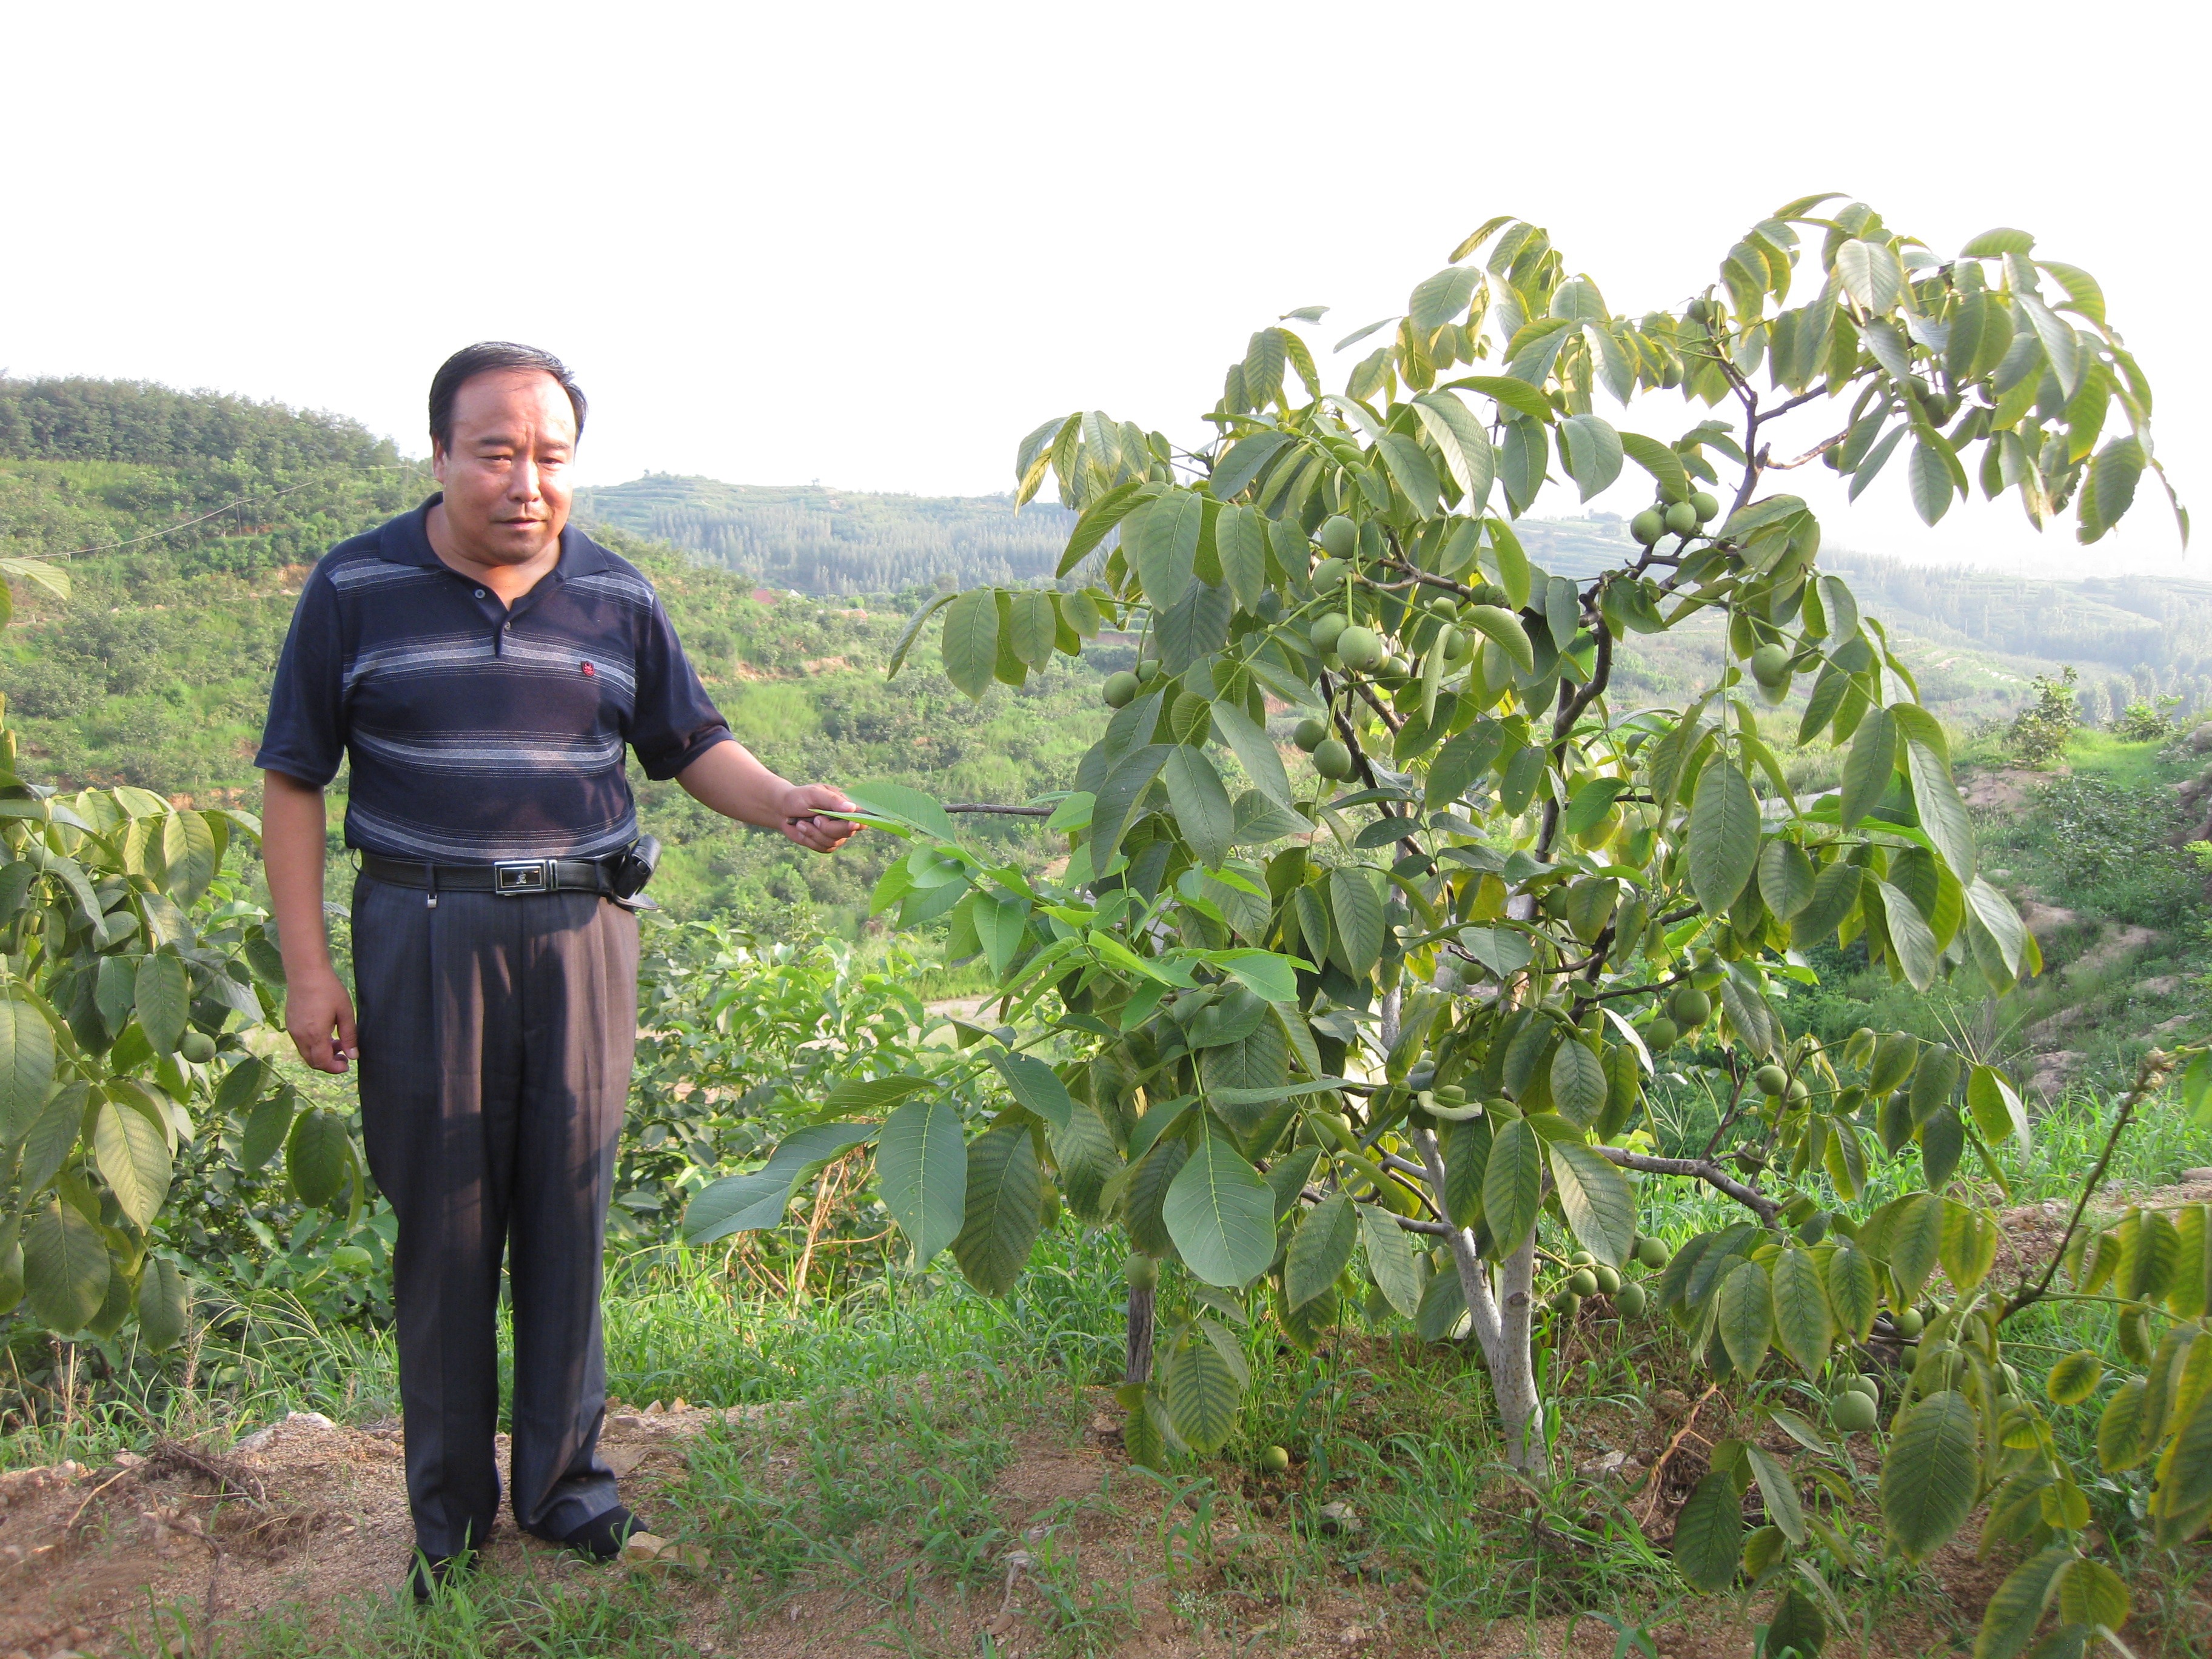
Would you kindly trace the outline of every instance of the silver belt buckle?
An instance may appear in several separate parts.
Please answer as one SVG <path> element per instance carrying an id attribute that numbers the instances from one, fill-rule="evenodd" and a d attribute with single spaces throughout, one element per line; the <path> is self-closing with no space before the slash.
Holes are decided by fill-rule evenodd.
<path id="1" fill-rule="evenodd" d="M 504 861 L 493 864 L 494 892 L 502 896 L 548 892 L 554 890 L 554 860 Z"/>

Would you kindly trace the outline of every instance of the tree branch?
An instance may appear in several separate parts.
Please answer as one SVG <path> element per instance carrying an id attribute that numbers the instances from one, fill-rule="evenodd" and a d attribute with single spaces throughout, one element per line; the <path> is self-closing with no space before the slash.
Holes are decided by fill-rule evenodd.
<path id="1" fill-rule="evenodd" d="M 1766 1227 L 1775 1226 L 1781 1206 L 1709 1159 L 1653 1157 L 1601 1145 L 1592 1149 L 1619 1167 L 1645 1172 L 1694 1177 L 1705 1182 L 1752 1210 Z"/>
<path id="2" fill-rule="evenodd" d="M 1049 817 L 1055 809 L 1051 807 L 1024 806 L 976 803 L 946 805 L 943 809 L 949 813 L 971 813 L 1039 817 Z"/>

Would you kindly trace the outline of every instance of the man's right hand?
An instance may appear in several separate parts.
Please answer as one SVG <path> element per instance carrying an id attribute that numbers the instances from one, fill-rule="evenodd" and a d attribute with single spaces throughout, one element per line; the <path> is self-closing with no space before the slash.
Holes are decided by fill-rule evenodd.
<path id="1" fill-rule="evenodd" d="M 328 1073 L 343 1074 L 358 1051 L 354 1010 L 346 990 L 334 972 L 327 972 L 292 980 L 286 998 L 286 1028 L 301 1057 L 309 1066 Z"/>

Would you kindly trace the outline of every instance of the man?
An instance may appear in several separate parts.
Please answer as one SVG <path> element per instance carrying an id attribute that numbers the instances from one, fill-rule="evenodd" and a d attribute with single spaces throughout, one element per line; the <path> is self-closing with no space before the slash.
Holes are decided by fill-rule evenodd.
<path id="1" fill-rule="evenodd" d="M 786 782 L 736 742 L 689 664 L 653 589 L 634 567 L 570 526 L 568 472 L 586 415 L 585 397 L 558 359 L 529 348 L 495 342 L 463 349 L 439 368 L 428 394 L 433 467 L 441 494 L 325 556 L 303 588 L 277 672 L 259 764 L 264 770 L 264 853 L 288 978 L 287 1029 L 307 1064 L 338 1073 L 356 1058 L 368 1160 L 398 1221 L 394 1269 L 409 1494 L 418 1546 L 409 1578 L 421 1600 L 484 1542 L 498 1511 L 496 1324 L 502 1256 L 507 1260 L 515 1350 L 511 1473 L 515 1520 L 532 1534 L 611 1559 L 636 1525 L 595 1449 L 605 1401 L 599 1302 L 605 1213 L 635 1044 L 638 940 L 632 901 L 656 848 L 639 837 L 623 750 L 714 810 L 829 853 L 854 833 L 838 790 Z M 345 757 L 352 763 L 344 839 L 362 857 L 351 909 L 358 1017 L 331 964 L 323 921 L 324 791 Z"/>

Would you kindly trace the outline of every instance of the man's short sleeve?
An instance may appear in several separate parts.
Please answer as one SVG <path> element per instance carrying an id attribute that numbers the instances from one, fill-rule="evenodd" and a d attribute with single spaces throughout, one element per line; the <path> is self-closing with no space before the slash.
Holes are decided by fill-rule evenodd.
<path id="1" fill-rule="evenodd" d="M 343 650 L 337 588 L 320 567 L 307 580 L 295 611 L 272 686 L 268 718 L 255 764 L 319 788 L 326 786 L 337 774 L 346 747 Z"/>
<path id="2" fill-rule="evenodd" d="M 635 702 L 629 738 L 647 776 L 657 781 L 674 778 L 717 743 L 732 740 L 731 732 L 688 659 L 662 605 L 656 595 L 637 650 Z"/>

